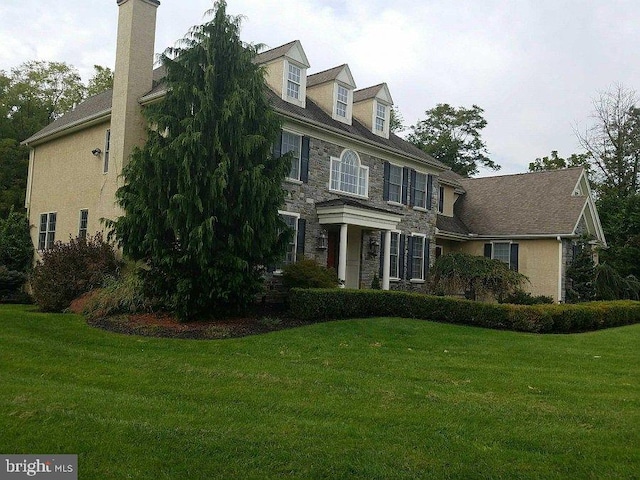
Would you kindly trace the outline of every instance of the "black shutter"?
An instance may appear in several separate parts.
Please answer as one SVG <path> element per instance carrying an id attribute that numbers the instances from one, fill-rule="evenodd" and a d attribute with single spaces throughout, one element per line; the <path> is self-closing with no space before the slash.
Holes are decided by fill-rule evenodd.
<path id="1" fill-rule="evenodd" d="M 408 198 L 409 176 L 409 170 L 411 170 L 407 167 L 403 167 L 402 180 L 402 194 L 401 203 L 405 205 L 408 205 Z"/>
<path id="2" fill-rule="evenodd" d="M 517 272 L 518 270 L 518 262 L 519 244 L 515 243 L 512 243 L 510 247 L 510 269 L 513 270 Z"/>
<path id="3" fill-rule="evenodd" d="M 411 206 L 415 205 L 416 187 L 415 189 L 416 183 L 416 172 L 413 168 L 410 171 L 410 184 L 411 182 L 409 201 L 408 205 Z"/>
<path id="4" fill-rule="evenodd" d="M 297 261 L 301 260 L 304 254 L 305 250 L 305 237 L 306 223 L 306 219 L 300 217 L 298 220 L 297 242 L 296 253 L 296 259 Z"/>
<path id="5" fill-rule="evenodd" d="M 280 132 L 273 147 L 273 154 L 274 158 L 278 158 L 282 156 L 281 152 L 282 146 L 282 132 Z"/>
<path id="6" fill-rule="evenodd" d="M 426 281 L 426 279 L 429 271 L 430 263 L 430 242 L 429 240 L 425 240 L 424 262 L 424 277 Z"/>
<path id="7" fill-rule="evenodd" d="M 412 267 L 413 269 L 412 260 L 414 240 L 414 237 L 410 236 L 408 238 L 407 260 L 406 271 L 406 279 L 409 280 L 413 278 L 413 274 Z"/>
<path id="8" fill-rule="evenodd" d="M 433 177 L 430 173 L 427 177 L 427 193 L 426 191 L 427 198 L 427 202 L 426 208 L 430 210 L 432 207 L 433 182 Z"/>
<path id="9" fill-rule="evenodd" d="M 383 175 L 383 200 L 388 201 L 389 199 L 389 186 L 390 170 L 390 166 L 389 162 L 384 162 Z"/>
<path id="10" fill-rule="evenodd" d="M 379 278 L 382 279 L 383 277 L 384 254 L 385 248 L 385 240 L 386 236 L 384 231 L 381 231 L 380 238 L 379 267 Z"/>
<path id="11" fill-rule="evenodd" d="M 399 267 L 398 278 L 404 278 L 405 266 L 405 256 L 406 258 L 405 251 L 405 235 L 401 234 L 399 237 L 399 250 L 398 254 L 399 258 Z"/>
<path id="12" fill-rule="evenodd" d="M 300 180 L 305 183 L 308 183 L 309 166 L 310 146 L 310 138 L 307 136 L 303 136 L 302 139 L 301 162 Z"/>
<path id="13" fill-rule="evenodd" d="M 491 258 L 492 256 L 492 244 L 490 243 L 485 243 L 484 246 L 484 257 Z"/>

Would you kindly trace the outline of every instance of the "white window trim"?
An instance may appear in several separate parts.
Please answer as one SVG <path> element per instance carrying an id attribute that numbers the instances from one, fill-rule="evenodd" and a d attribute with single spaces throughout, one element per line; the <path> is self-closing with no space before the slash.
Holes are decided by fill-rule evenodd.
<path id="1" fill-rule="evenodd" d="M 281 138 L 281 154 L 283 155 L 286 153 L 282 151 L 282 134 L 285 133 L 298 136 L 299 138 L 299 146 L 298 169 L 298 177 L 290 177 L 291 169 L 290 169 L 285 178 L 285 180 L 303 183 L 300 179 L 302 164 L 301 160 L 302 158 L 302 140 L 303 134 L 287 129 L 282 129 Z"/>
<path id="2" fill-rule="evenodd" d="M 388 200 L 388 204 L 396 206 L 405 206 L 402 204 L 403 192 L 403 184 L 404 166 L 400 165 L 390 162 L 388 162 L 390 167 L 389 170 L 389 189 L 391 186 L 391 167 L 395 167 L 400 169 L 400 182 L 399 197 L 398 201 L 392 200 Z M 390 190 L 389 195 L 390 197 Z"/>
<path id="3" fill-rule="evenodd" d="M 491 243 L 492 247 L 491 252 L 491 259 L 502 261 L 502 260 L 495 258 L 495 245 L 498 244 L 508 244 L 509 246 L 508 257 L 508 261 L 506 262 L 502 262 L 505 263 L 510 269 L 511 267 L 511 247 L 512 241 L 492 241 Z"/>
<path id="4" fill-rule="evenodd" d="M 282 99 L 287 102 L 306 108 L 306 85 L 307 79 L 306 70 L 307 70 L 305 66 L 287 58 L 284 61 L 284 66 L 282 78 L 283 82 L 282 87 Z M 299 98 L 291 97 L 288 95 L 289 69 L 290 64 L 300 69 Z"/>
<path id="5" fill-rule="evenodd" d="M 414 272 L 412 270 L 412 277 L 410 280 L 411 283 L 424 283 L 426 280 L 426 272 L 424 266 L 424 262 L 426 255 L 427 235 L 422 233 L 416 233 L 412 232 L 410 237 L 419 237 L 423 238 L 423 247 L 421 267 L 421 277 L 416 277 Z M 413 252 L 411 251 L 408 256 L 409 257 L 409 261 L 413 262 Z"/>
<path id="6" fill-rule="evenodd" d="M 373 106 L 372 113 L 372 133 L 385 138 L 389 138 L 390 112 L 391 108 L 387 103 L 380 100 L 376 99 Z M 384 124 L 383 125 L 383 130 L 378 130 L 377 126 L 378 110 L 377 112 L 378 105 L 384 108 L 385 112 Z"/>
<path id="7" fill-rule="evenodd" d="M 334 83 L 333 100 L 333 112 L 332 117 L 336 120 L 350 125 L 352 124 L 353 106 L 353 89 L 348 87 L 348 86 L 339 82 Z M 346 113 L 344 117 L 338 114 L 338 92 L 340 87 L 344 88 L 347 93 L 346 109 Z"/>
<path id="8" fill-rule="evenodd" d="M 56 228 L 58 222 L 57 215 L 57 211 L 53 211 L 49 212 L 41 212 L 38 217 L 38 251 L 44 251 L 49 249 L 49 237 L 52 232 L 54 239 L 53 241 L 55 242 L 55 236 L 56 230 L 50 230 L 50 215 L 55 213 L 56 217 Z M 41 227 L 41 219 L 42 215 L 46 215 L 47 219 L 44 232 L 45 234 L 44 244 L 43 248 L 40 248 L 40 235 L 42 234 Z"/>
<path id="9" fill-rule="evenodd" d="M 329 191 L 341 194 L 342 195 L 352 196 L 358 198 L 368 198 L 369 176 L 369 166 L 363 165 L 359 155 L 355 150 L 351 149 L 346 149 L 341 153 L 340 157 L 330 157 L 330 166 Z M 359 164 L 359 169 L 363 172 L 364 178 L 365 187 L 365 191 L 364 195 L 359 194 L 337 189 L 332 188 L 333 180 L 333 162 L 336 161 L 340 162 L 342 165 L 342 160 L 345 154 L 349 150 L 353 152 L 356 156 Z"/>
<path id="10" fill-rule="evenodd" d="M 87 208 L 83 208 L 79 210 L 78 234 L 78 237 L 80 237 L 82 228 L 82 212 L 85 211 L 87 212 L 87 225 L 85 228 L 85 238 L 88 234 L 88 221 L 89 209 Z"/>
<path id="11" fill-rule="evenodd" d="M 391 235 L 396 234 L 398 235 L 397 250 L 397 266 L 396 270 L 399 275 L 400 272 L 400 262 L 402 258 L 402 254 L 400 251 L 400 241 L 402 233 L 398 230 L 391 230 Z M 395 277 L 390 276 L 389 280 L 397 282 L 401 280 L 400 276 L 398 275 L 399 276 Z M 391 271 L 391 258 L 390 260 L 390 273 Z"/>
<path id="12" fill-rule="evenodd" d="M 279 215 L 287 216 L 296 218 L 296 224 L 293 236 L 293 261 L 290 263 L 295 263 L 297 260 L 297 251 L 298 223 L 300 219 L 300 213 L 291 212 L 282 210 L 278 210 Z M 287 263 L 283 263 L 280 267 L 275 269 L 273 273 L 276 275 L 283 275 L 282 267 Z"/>
<path id="13" fill-rule="evenodd" d="M 417 175 L 424 175 L 425 179 L 424 203 L 423 205 L 415 205 L 412 207 L 416 210 L 422 211 L 426 211 L 428 210 L 426 206 L 428 203 L 428 190 L 429 174 L 419 171 L 416 170 L 416 177 L 417 179 Z M 411 184 L 411 189 L 415 191 L 415 186 Z"/>

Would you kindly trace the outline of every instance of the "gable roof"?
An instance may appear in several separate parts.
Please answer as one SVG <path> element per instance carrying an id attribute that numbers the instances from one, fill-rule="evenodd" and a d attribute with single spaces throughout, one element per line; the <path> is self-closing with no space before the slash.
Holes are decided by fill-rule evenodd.
<path id="1" fill-rule="evenodd" d="M 364 100 L 372 99 L 377 97 L 382 98 L 392 104 L 393 102 L 388 87 L 386 83 L 383 83 L 369 87 L 368 87 L 354 91 L 353 98 L 354 103 L 360 102 Z M 382 95 L 379 94 L 382 92 Z"/>
<path id="2" fill-rule="evenodd" d="M 347 73 L 350 78 L 350 83 L 354 84 L 353 79 L 350 72 L 347 64 L 344 64 L 307 76 L 307 88 L 322 84 L 327 82 L 336 80 L 339 76 L 342 71 L 346 69 Z"/>
<path id="3" fill-rule="evenodd" d="M 567 169 L 481 178 L 463 178 L 457 179 L 467 193 L 457 201 L 455 213 L 468 228 L 470 233 L 483 236 L 568 235 L 574 234 L 578 222 L 590 197 L 583 195 L 572 195 L 584 172 L 581 166 Z"/>

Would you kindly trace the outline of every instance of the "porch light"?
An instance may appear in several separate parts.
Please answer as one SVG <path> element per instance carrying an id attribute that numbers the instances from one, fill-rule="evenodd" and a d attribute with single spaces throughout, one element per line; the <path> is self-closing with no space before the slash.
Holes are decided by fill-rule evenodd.
<path id="1" fill-rule="evenodd" d="M 328 243 L 326 231 L 322 230 L 318 238 L 317 247 L 318 250 L 326 250 L 328 247 Z"/>
<path id="2" fill-rule="evenodd" d="M 374 237 L 370 237 L 369 246 L 369 252 L 368 252 L 371 257 L 377 257 L 379 253 L 379 250 L 380 244 Z"/>
<path id="3" fill-rule="evenodd" d="M 100 155 L 102 152 L 100 148 L 94 148 L 91 153 L 95 156 L 100 156 Z"/>

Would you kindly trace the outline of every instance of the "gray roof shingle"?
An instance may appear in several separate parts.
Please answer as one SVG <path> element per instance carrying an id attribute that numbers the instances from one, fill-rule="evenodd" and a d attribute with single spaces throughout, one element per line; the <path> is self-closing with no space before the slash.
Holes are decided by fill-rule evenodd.
<path id="1" fill-rule="evenodd" d="M 294 40 L 278 47 L 259 53 L 254 59 L 254 63 L 260 64 L 265 63 L 285 55 L 298 40 Z"/>
<path id="2" fill-rule="evenodd" d="M 405 140 L 391 133 L 388 139 L 374 134 L 354 118 L 351 125 L 336 121 L 307 97 L 306 109 L 283 100 L 268 88 L 265 88 L 268 97 L 275 109 L 284 115 L 290 115 L 316 123 L 348 136 L 355 137 L 384 148 L 391 149 L 438 168 L 448 168 L 444 165 Z M 103 112 L 107 113 L 111 110 L 112 94 L 112 89 L 87 99 L 75 108 L 26 140 L 24 143 L 32 143 L 64 129 L 77 122 L 81 123 L 83 119 L 88 119 L 97 114 Z M 162 80 L 166 70 L 164 66 L 154 69 L 154 86 L 151 91 L 142 97 L 147 98 L 155 94 L 160 94 L 167 89 Z M 292 42 L 275 50 L 290 46 L 296 42 Z"/>
<path id="3" fill-rule="evenodd" d="M 459 181 L 466 192 L 456 203 L 456 214 L 471 233 L 481 235 L 509 236 L 526 235 L 569 235 L 574 233 L 574 229 L 587 200 L 586 196 L 572 196 L 573 192 L 583 171 L 581 167 L 567 169 L 481 178 L 460 178 Z"/>
<path id="4" fill-rule="evenodd" d="M 307 76 L 307 87 L 311 87 L 317 85 L 330 81 L 335 80 L 340 72 L 341 72 L 347 64 L 342 64 L 344 65 L 337 66 L 324 71 L 320 72 Z"/>

